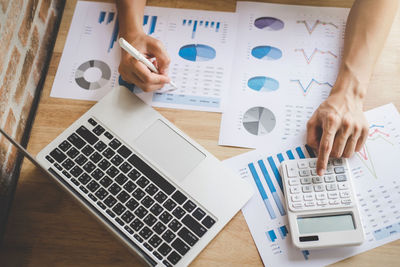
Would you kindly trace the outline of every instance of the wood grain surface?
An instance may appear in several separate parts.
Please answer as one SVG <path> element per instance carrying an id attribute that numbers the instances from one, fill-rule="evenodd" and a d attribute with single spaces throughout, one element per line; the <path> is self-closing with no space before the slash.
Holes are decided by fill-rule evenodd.
<path id="1" fill-rule="evenodd" d="M 25 160 L 23 165 L 2 248 L 0 252 L 0 265 L 5 266 L 136 266 L 140 265 L 136 256 L 132 254 L 85 211 L 73 201 L 69 194 L 61 190 L 57 185 L 29 162 Z M 92 106 L 95 102 L 62 99 L 49 97 L 50 92 L 65 42 L 76 2 L 76 0 L 67 1 L 61 25 L 28 147 L 29 151 L 34 155 L 38 152 Z M 241 211 L 239 212 L 193 262 L 191 266 L 263 266 Z M 391 102 L 400 110 L 400 16 L 398 15 L 372 78 L 365 104 L 365 110 Z M 243 153 L 250 150 L 217 146 L 221 115 L 214 113 L 157 108 L 158 111 L 221 160 Z M 400 266 L 400 240 L 336 263 L 334 266 Z M 227 0 L 183 1 L 174 0 L 160 1 L 148 1 L 148 5 L 223 11 L 235 11 L 236 1 Z M 341 0 L 280 1 L 276 0 L 270 3 L 301 4 L 323 6 L 350 7 L 353 1 Z"/>

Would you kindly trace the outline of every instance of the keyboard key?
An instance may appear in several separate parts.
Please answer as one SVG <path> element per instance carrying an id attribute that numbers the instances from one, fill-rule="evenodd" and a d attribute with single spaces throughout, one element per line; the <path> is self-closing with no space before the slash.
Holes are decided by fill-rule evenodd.
<path id="1" fill-rule="evenodd" d="M 201 223 L 209 229 L 215 224 L 215 220 L 209 216 L 206 216 Z"/>
<path id="2" fill-rule="evenodd" d="M 149 208 L 154 202 L 154 200 L 148 196 L 146 196 L 141 202 L 141 204 L 147 208 Z"/>
<path id="3" fill-rule="evenodd" d="M 70 174 L 76 178 L 80 175 L 81 175 L 83 171 L 80 167 L 76 166 L 71 169 Z"/>
<path id="4" fill-rule="evenodd" d="M 333 163 L 334 166 L 338 166 L 343 165 L 343 159 L 335 159 L 334 158 Z"/>
<path id="5" fill-rule="evenodd" d="M 128 209 L 132 211 L 138 206 L 139 206 L 139 203 L 135 200 L 131 198 L 126 204 L 125 204 Z"/>
<path id="6" fill-rule="evenodd" d="M 132 153 L 132 152 L 129 148 L 124 145 L 123 145 L 116 151 L 124 158 L 128 158 Z"/>
<path id="7" fill-rule="evenodd" d="M 88 159 L 82 154 L 80 154 L 75 158 L 75 162 L 80 166 L 81 166 L 86 162 L 87 162 Z"/>
<path id="8" fill-rule="evenodd" d="M 346 175 L 342 174 L 344 175 L 338 175 L 337 174 L 336 179 L 338 182 L 342 182 L 347 181 L 347 179 Z"/>
<path id="9" fill-rule="evenodd" d="M 118 155 L 116 155 L 111 159 L 111 163 L 116 166 L 119 166 L 124 160 L 123 158 Z"/>
<path id="10" fill-rule="evenodd" d="M 170 211 L 174 208 L 175 208 L 177 204 L 173 201 L 173 200 L 169 199 L 163 204 L 163 208 L 164 207 L 169 211 Z"/>
<path id="11" fill-rule="evenodd" d="M 148 243 L 145 243 L 143 244 L 145 248 L 151 252 L 153 249 Z"/>
<path id="12" fill-rule="evenodd" d="M 183 242 L 180 238 L 177 238 L 171 245 L 174 249 L 178 251 L 182 256 L 184 256 L 190 248 L 190 247 Z M 171 261 L 171 262 L 175 264 L 177 262 L 172 261 L 169 256 L 167 259 Z M 174 253 L 173 251 L 171 254 Z"/>
<path id="13" fill-rule="evenodd" d="M 156 185 L 168 195 L 170 195 L 175 191 L 175 187 L 171 184 L 154 170 L 136 155 L 132 155 L 128 160 L 132 165 L 145 175 Z"/>
<path id="14" fill-rule="evenodd" d="M 106 210 L 106 207 L 102 202 L 98 201 L 97 204 L 98 205 L 104 210 L 105 208 Z"/>
<path id="15" fill-rule="evenodd" d="M 54 163 L 55 162 L 54 159 L 52 159 L 48 154 L 45 158 L 51 163 Z"/>
<path id="16" fill-rule="evenodd" d="M 181 258 L 181 256 L 179 256 L 179 254 L 174 251 L 166 258 L 173 264 L 175 264 L 179 262 Z M 187 246 L 183 244 L 182 247 L 180 243 L 178 245 L 178 242 L 176 246 L 180 248 L 180 250 L 176 249 L 183 255 L 186 254 L 187 251 L 185 251 Z"/>
<path id="17" fill-rule="evenodd" d="M 96 136 L 91 132 L 84 126 L 80 126 L 76 131 L 80 136 L 90 144 L 93 145 L 99 140 L 97 136 Z"/>
<path id="18" fill-rule="evenodd" d="M 148 241 L 150 245 L 154 248 L 156 248 L 161 244 L 162 240 L 162 239 L 158 237 L 158 236 L 154 234 L 149 240 L 150 241 Z"/>
<path id="19" fill-rule="evenodd" d="M 100 184 L 106 188 L 112 184 L 112 180 L 107 176 L 106 176 L 100 180 Z"/>
<path id="20" fill-rule="evenodd" d="M 98 136 L 100 136 L 105 130 L 102 126 L 98 125 L 93 129 L 93 132 Z"/>
<path id="21" fill-rule="evenodd" d="M 152 229 L 158 234 L 160 235 L 162 233 L 166 230 L 166 226 L 160 222 L 157 222 L 153 227 Z"/>
<path id="22" fill-rule="evenodd" d="M 118 215 L 121 215 L 126 209 L 121 203 L 117 203 L 112 210 Z"/>
<path id="23" fill-rule="evenodd" d="M 191 212 L 196 208 L 196 204 L 194 203 L 190 200 L 188 200 L 183 206 L 183 207 L 186 211 L 190 213 Z"/>
<path id="24" fill-rule="evenodd" d="M 136 185 L 131 181 L 129 181 L 123 186 L 126 191 L 130 193 L 136 188 Z"/>
<path id="25" fill-rule="evenodd" d="M 180 207 L 178 206 L 172 213 L 175 217 L 179 219 L 183 217 L 186 213 L 186 211 Z"/>
<path id="26" fill-rule="evenodd" d="M 198 208 L 193 212 L 193 216 L 198 220 L 201 220 L 206 214 L 202 209 Z"/>
<path id="27" fill-rule="evenodd" d="M 146 215 L 147 215 L 148 211 L 142 206 L 139 206 L 135 211 L 134 213 L 141 219 Z"/>
<path id="28" fill-rule="evenodd" d="M 111 133 L 107 132 L 105 132 L 104 135 L 105 136 L 110 140 L 114 137 L 113 136 Z"/>
<path id="29" fill-rule="evenodd" d="M 113 218 L 116 216 L 111 210 L 107 210 L 106 213 Z"/>
<path id="30" fill-rule="evenodd" d="M 118 184 L 123 185 L 128 179 L 125 175 L 121 174 L 119 174 L 115 179 L 115 180 Z"/>
<path id="31" fill-rule="evenodd" d="M 95 146 L 94 144 L 94 148 L 99 152 L 102 152 L 107 146 L 105 143 L 100 140 L 100 141 L 97 142 Z"/>
<path id="32" fill-rule="evenodd" d="M 67 141 L 66 140 L 62 142 L 58 147 L 64 152 L 66 152 L 71 146 L 71 144 Z"/>
<path id="33" fill-rule="evenodd" d="M 198 236 L 201 237 L 205 234 L 207 230 L 198 222 L 190 215 L 188 214 L 182 219 L 182 223 L 186 226 Z"/>
<path id="34" fill-rule="evenodd" d="M 150 184 L 145 190 L 150 196 L 153 196 L 158 190 L 158 189 L 154 184 Z"/>
<path id="35" fill-rule="evenodd" d="M 157 221 L 156 216 L 155 218 L 152 214 L 148 214 L 143 220 L 145 224 L 149 226 L 149 227 L 153 226 L 156 221 Z"/>
<path id="36" fill-rule="evenodd" d="M 302 169 L 304 170 L 299 170 L 299 175 L 302 177 L 306 177 L 310 175 L 310 171 L 307 169 Z"/>
<path id="37" fill-rule="evenodd" d="M 80 185 L 79 189 L 86 194 L 88 193 L 88 191 L 85 187 L 81 186 Z"/>
<path id="38" fill-rule="evenodd" d="M 81 150 L 86 143 L 84 140 L 75 133 L 71 134 L 68 138 L 68 141 L 73 144 L 76 148 L 80 150 L 80 148 Z"/>
<path id="39" fill-rule="evenodd" d="M 101 170 L 97 168 L 98 169 L 94 170 L 91 174 L 91 177 L 95 179 L 96 180 L 97 180 L 101 179 L 104 175 L 104 174 Z"/>
<path id="40" fill-rule="evenodd" d="M 341 174 L 345 172 L 345 171 L 344 167 L 336 167 L 335 166 L 334 171 L 336 174 Z"/>
<path id="41" fill-rule="evenodd" d="M 55 148 L 54 150 L 50 152 L 50 156 L 54 159 L 59 163 L 62 163 L 67 157 L 59 148 Z"/>
<path id="42" fill-rule="evenodd" d="M 87 173 L 91 173 L 96 167 L 93 163 L 89 161 L 89 162 L 86 163 L 83 167 L 83 168 Z"/>
<path id="43" fill-rule="evenodd" d="M 169 223 L 168 227 L 173 231 L 176 232 L 182 225 L 178 220 L 174 219 Z"/>
<path id="44" fill-rule="evenodd" d="M 150 208 L 150 212 L 156 216 L 158 216 L 163 210 L 163 209 L 160 205 L 156 203 L 157 204 L 155 204 Z"/>
<path id="45" fill-rule="evenodd" d="M 113 166 L 112 166 L 105 172 L 112 178 L 114 178 L 119 172 L 119 170 Z"/>
<path id="46" fill-rule="evenodd" d="M 323 181 L 323 177 L 319 176 L 315 176 L 317 177 L 313 177 L 312 180 L 314 184 L 322 183 Z"/>
<path id="47" fill-rule="evenodd" d="M 160 191 L 155 195 L 154 199 L 155 198 L 157 202 L 161 204 L 167 199 L 167 195 Z"/>
<path id="48" fill-rule="evenodd" d="M 124 191 L 122 191 L 117 197 L 117 199 L 121 201 L 123 203 L 125 203 L 130 197 L 130 195 Z"/>
<path id="49" fill-rule="evenodd" d="M 143 242 L 143 240 L 139 235 L 135 234 L 134 237 L 134 238 L 140 242 Z"/>
<path id="50" fill-rule="evenodd" d="M 178 232 L 178 236 L 182 238 L 185 242 L 191 246 L 194 246 L 197 242 L 199 239 L 191 232 L 185 227 L 184 227 Z"/>
<path id="51" fill-rule="evenodd" d="M 126 174 L 127 173 L 133 168 L 129 163 L 125 162 L 118 168 L 122 171 L 122 172 Z"/>
<path id="52" fill-rule="evenodd" d="M 93 125 L 91 126 L 96 126 L 97 124 L 97 123 L 94 119 L 90 118 L 88 120 L 89 124 Z"/>
<path id="53" fill-rule="evenodd" d="M 130 225 L 133 229 L 133 230 L 137 232 L 138 231 L 144 226 L 144 223 L 142 222 L 138 219 L 134 219 L 132 223 Z"/>
<path id="54" fill-rule="evenodd" d="M 90 156 L 90 160 L 94 162 L 94 163 L 98 163 L 102 158 L 101 154 L 100 154 L 97 152 L 96 152 Z"/>
<path id="55" fill-rule="evenodd" d="M 71 181 L 72 182 L 77 186 L 81 185 L 80 184 L 76 179 L 72 178 Z"/>
<path id="56" fill-rule="evenodd" d="M 121 144 L 121 142 L 116 139 L 112 140 L 109 144 L 109 146 L 113 148 L 115 151 Z"/>
<path id="57" fill-rule="evenodd" d="M 139 188 L 137 188 L 132 194 L 132 195 L 135 199 L 140 200 L 144 197 L 145 193 L 144 191 Z"/>
<path id="58" fill-rule="evenodd" d="M 329 191 L 333 191 L 337 189 L 337 188 L 336 184 L 327 184 L 326 186 L 326 190 Z"/>
<path id="59" fill-rule="evenodd" d="M 95 192 L 100 186 L 98 183 L 92 180 L 87 186 L 87 187 L 91 192 Z"/>
<path id="60" fill-rule="evenodd" d="M 149 184 L 149 180 L 147 179 L 145 178 L 147 177 L 142 176 L 142 178 L 141 176 L 137 182 L 138 185 L 143 188 L 147 186 Z"/>
<path id="61" fill-rule="evenodd" d="M 153 254 L 157 259 L 162 260 L 163 258 L 158 252 L 154 251 Z"/>
<path id="62" fill-rule="evenodd" d="M 109 194 L 104 188 L 100 188 L 95 194 L 98 198 L 102 200 Z"/>
<path id="63" fill-rule="evenodd" d="M 70 158 L 74 159 L 79 153 L 79 151 L 73 147 L 70 147 L 72 148 L 68 150 L 67 154 Z"/>
<path id="64" fill-rule="evenodd" d="M 109 196 L 104 200 L 104 204 L 108 206 L 110 209 L 116 202 L 117 204 L 117 201 L 114 197 L 110 195 L 111 196 Z"/>
<path id="65" fill-rule="evenodd" d="M 140 172 L 139 172 L 135 169 L 133 169 L 128 175 L 128 177 L 135 181 L 141 176 Z"/>
<path id="66" fill-rule="evenodd" d="M 66 178 L 71 178 L 71 175 L 66 171 L 61 172 L 65 175 L 64 176 L 68 177 Z"/>
<path id="67" fill-rule="evenodd" d="M 99 162 L 98 167 L 104 171 L 108 169 L 107 168 L 111 165 L 107 160 L 103 159 L 103 160 Z"/>
<path id="68" fill-rule="evenodd" d="M 163 239 L 168 243 L 170 243 L 176 236 L 172 231 L 168 230 L 162 235 L 162 239 Z"/>
<path id="69" fill-rule="evenodd" d="M 91 178 L 88 174 L 84 173 L 77 179 L 83 184 L 86 185 L 91 179 Z"/>
<path id="70" fill-rule="evenodd" d="M 117 224 L 120 224 L 122 226 L 124 226 L 125 223 L 119 218 L 114 219 L 119 223 Z"/>
<path id="71" fill-rule="evenodd" d="M 161 253 L 164 257 L 165 256 L 169 254 L 169 252 L 173 249 L 165 243 L 163 243 L 158 249 L 157 251 Z"/>
<path id="72" fill-rule="evenodd" d="M 123 189 L 115 183 L 113 183 L 108 189 L 108 190 L 111 194 L 116 195 Z"/>
<path id="73" fill-rule="evenodd" d="M 142 238 L 146 240 L 147 239 L 153 234 L 152 230 L 146 226 L 139 232 L 139 234 Z"/>
<path id="74" fill-rule="evenodd" d="M 62 165 L 66 170 L 70 170 L 75 164 L 71 159 L 67 158 L 62 164 Z"/>
<path id="75" fill-rule="evenodd" d="M 173 199 L 179 204 L 183 204 L 187 199 L 187 198 L 184 194 L 179 191 L 177 191 L 172 195 L 172 199 Z"/>
<path id="76" fill-rule="evenodd" d="M 165 211 L 159 216 L 159 218 L 162 222 L 166 224 L 172 219 L 172 215 Z"/>
<path id="77" fill-rule="evenodd" d="M 125 226 L 124 228 L 128 233 L 132 235 L 134 232 L 129 226 Z"/>
<path id="78" fill-rule="evenodd" d="M 163 263 L 166 267 L 172 267 L 173 265 L 169 262 L 166 260 L 164 260 Z"/>
<path id="79" fill-rule="evenodd" d="M 84 155 L 89 156 L 94 152 L 94 150 L 91 146 L 87 145 L 80 151 L 84 154 Z"/>
<path id="80" fill-rule="evenodd" d="M 110 148 L 108 148 L 101 154 L 108 159 L 109 159 L 115 155 L 115 152 Z"/>

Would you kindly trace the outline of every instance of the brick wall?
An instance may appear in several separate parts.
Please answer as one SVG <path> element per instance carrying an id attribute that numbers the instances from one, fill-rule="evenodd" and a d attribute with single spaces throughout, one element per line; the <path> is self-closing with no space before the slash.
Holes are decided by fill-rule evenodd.
<path id="1" fill-rule="evenodd" d="M 64 6 L 66 0 L 0 0 L 0 127 L 25 146 L 27 142 L 31 123 L 41 91 L 55 39 Z M 0 136 L 0 240 L 3 225 L 14 190 L 19 172 L 20 159 L 15 148 L 2 136 Z"/>

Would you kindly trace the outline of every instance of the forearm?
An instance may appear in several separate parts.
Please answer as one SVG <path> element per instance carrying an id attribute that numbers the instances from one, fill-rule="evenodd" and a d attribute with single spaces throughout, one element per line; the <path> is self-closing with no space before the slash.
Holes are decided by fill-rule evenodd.
<path id="1" fill-rule="evenodd" d="M 147 0 L 116 0 L 119 22 L 119 30 L 120 36 L 126 37 L 130 35 L 135 35 L 143 32 L 143 22 L 144 8 Z"/>
<path id="2" fill-rule="evenodd" d="M 356 0 L 350 12 L 347 23 L 345 36 L 343 56 L 337 80 L 331 93 L 344 93 L 346 96 L 362 100 L 365 96 L 367 87 L 376 62 L 385 42 L 390 29 L 399 4 L 399 0 Z"/>

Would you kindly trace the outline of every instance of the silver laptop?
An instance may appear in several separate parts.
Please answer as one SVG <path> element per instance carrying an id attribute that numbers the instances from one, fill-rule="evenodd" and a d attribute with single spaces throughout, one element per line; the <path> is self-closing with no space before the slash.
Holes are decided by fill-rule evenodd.
<path id="1" fill-rule="evenodd" d="M 138 254 L 147 263 L 152 266 L 187 266 L 251 197 L 253 191 L 249 184 L 228 169 L 216 158 L 124 87 L 114 89 L 40 152 L 36 157 L 37 161 L 24 151 L 27 157 L 51 176 L 132 251 Z"/>

